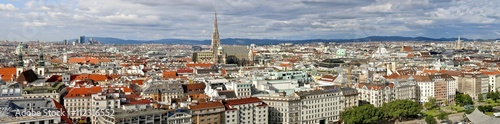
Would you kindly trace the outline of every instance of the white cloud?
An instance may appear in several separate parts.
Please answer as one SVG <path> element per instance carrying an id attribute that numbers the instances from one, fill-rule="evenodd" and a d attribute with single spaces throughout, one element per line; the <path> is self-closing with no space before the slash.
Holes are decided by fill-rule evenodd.
<path id="1" fill-rule="evenodd" d="M 0 4 L 0 11 L 14 11 L 18 9 L 12 4 Z"/>
<path id="2" fill-rule="evenodd" d="M 415 23 L 421 25 L 429 25 L 433 23 L 435 21 L 431 20 L 416 20 Z"/>
<path id="3" fill-rule="evenodd" d="M 23 26 L 34 27 L 39 27 L 46 26 L 49 24 L 45 22 L 25 22 L 24 21 Z"/>
<path id="4" fill-rule="evenodd" d="M 479 34 L 489 38 L 493 36 L 483 34 L 492 34 L 500 24 L 500 8 L 496 7 L 500 1 L 490 0 L 357 0 L 256 0 L 249 1 L 236 0 L 199 0 L 183 1 L 159 0 L 155 1 L 133 0 L 50 0 L 55 2 L 31 0 L 24 3 L 20 2 L 12 5 L 24 5 L 21 10 L 16 8 L 16 12 L 4 12 L 0 14 L 1 27 L 8 29 L 15 29 L 20 26 L 43 26 L 44 31 L 51 36 L 40 34 L 38 39 L 60 40 L 84 35 L 89 36 L 102 36 L 132 39 L 150 39 L 173 38 L 200 39 L 210 39 L 213 23 L 213 12 L 217 9 L 219 21 L 219 30 L 222 38 L 283 38 L 287 39 L 302 38 L 356 38 L 374 35 L 394 35 L 411 36 L 420 35 L 432 37 L 448 37 L 469 34 Z M 9 3 L 0 4 L 6 7 Z M 0 40 L 4 37 L 1 33 Z"/>
<path id="5" fill-rule="evenodd" d="M 391 12 L 392 8 L 393 5 L 390 3 L 385 3 L 387 4 L 373 5 L 372 5 L 361 7 L 361 10 L 367 12 Z"/>

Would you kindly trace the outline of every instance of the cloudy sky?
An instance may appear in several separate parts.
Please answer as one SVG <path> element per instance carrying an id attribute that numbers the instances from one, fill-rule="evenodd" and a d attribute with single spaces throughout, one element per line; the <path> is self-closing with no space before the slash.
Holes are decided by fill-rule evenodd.
<path id="1" fill-rule="evenodd" d="M 213 21 L 214 11 L 218 12 L 220 38 L 255 38 L 278 39 L 333 39 L 356 38 L 371 36 L 422 36 L 438 38 L 443 37 L 455 37 L 460 36 L 470 38 L 500 38 L 500 0 L 495 0 L 1 0 L 0 5 L 0 40 L 9 40 L 24 41 L 28 40 L 59 41 L 66 39 L 74 39 L 82 35 L 88 36 L 111 37 L 126 39 L 138 39 L 142 40 L 170 38 L 191 39 L 210 39 L 213 28 Z"/>

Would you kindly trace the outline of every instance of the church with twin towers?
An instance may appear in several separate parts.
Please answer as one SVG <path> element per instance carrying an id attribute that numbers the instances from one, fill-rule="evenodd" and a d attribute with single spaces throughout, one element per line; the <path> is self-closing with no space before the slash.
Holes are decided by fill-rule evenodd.
<path id="1" fill-rule="evenodd" d="M 236 64 L 239 66 L 244 66 L 253 65 L 254 58 L 253 51 L 253 47 L 241 46 L 222 46 L 218 27 L 217 13 L 215 13 L 214 18 L 213 31 L 211 40 L 211 44 L 210 51 L 194 51 L 193 56 L 192 55 L 193 62 L 200 63 L 204 63 L 225 64 Z"/>

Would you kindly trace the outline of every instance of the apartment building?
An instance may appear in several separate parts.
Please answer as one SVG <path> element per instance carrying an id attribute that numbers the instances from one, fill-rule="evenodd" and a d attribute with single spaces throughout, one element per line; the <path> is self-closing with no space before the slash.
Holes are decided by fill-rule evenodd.
<path id="1" fill-rule="evenodd" d="M 168 104 L 166 103 L 171 103 L 172 99 L 176 99 L 183 98 L 185 97 L 184 92 L 184 90 L 182 84 L 175 82 L 170 83 L 164 82 L 151 82 L 153 83 L 147 85 L 141 93 L 141 96 L 144 98 L 153 98 L 154 95 L 161 95 L 160 101 L 156 101 L 158 102 L 162 102 Z"/>
<path id="2" fill-rule="evenodd" d="M 223 105 L 224 104 L 226 108 L 225 115 L 225 124 L 268 124 L 268 106 L 263 101 L 258 98 L 254 97 L 249 97 L 247 98 L 235 99 L 231 100 L 227 100 L 223 101 Z"/>
<path id="3" fill-rule="evenodd" d="M 260 99 L 269 106 L 269 116 L 268 114 L 269 122 L 271 124 L 301 124 L 301 113 L 302 103 L 299 96 L 297 94 L 285 95 L 285 93 L 282 93 L 278 94 L 274 94 L 266 96 L 258 96 L 259 100 Z"/>
<path id="4" fill-rule="evenodd" d="M 175 110 L 168 112 L 168 116 L 167 118 L 168 124 L 192 124 L 192 120 L 191 119 L 192 117 L 189 110 L 183 109 L 179 109 Z"/>
<path id="5" fill-rule="evenodd" d="M 347 87 L 342 87 L 341 89 L 340 87 L 341 94 L 342 96 L 340 101 L 342 110 L 346 110 L 346 109 L 359 106 L 359 101 L 358 96 L 359 94 L 357 90 L 353 88 Z"/>
<path id="6" fill-rule="evenodd" d="M 191 110 L 192 119 L 192 123 L 199 124 L 221 124 L 225 123 L 224 116 L 225 110 L 225 106 L 220 102 L 214 101 L 216 102 L 205 102 L 193 103 L 189 105 L 189 109 Z"/>
<path id="7" fill-rule="evenodd" d="M 395 100 L 394 95 L 394 84 L 392 83 L 359 83 L 355 88 L 360 93 L 359 98 L 362 102 L 366 102 L 378 107 L 382 106 L 385 103 L 391 102 L 391 101 Z"/>
<path id="8" fill-rule="evenodd" d="M 302 106 L 301 111 L 301 124 L 315 124 L 320 123 L 318 124 L 334 123 L 338 122 L 340 118 L 340 113 L 342 109 L 342 104 L 341 100 L 342 96 L 340 89 L 330 89 L 328 90 L 314 90 L 310 91 L 296 92 L 296 94 L 300 97 Z"/>
<path id="9" fill-rule="evenodd" d="M 478 97 L 478 95 L 485 95 L 486 92 L 487 94 L 489 87 L 489 77 L 485 75 L 478 72 L 464 72 L 459 76 L 457 80 L 458 82 L 458 92 L 469 94 L 473 99 L 477 99 Z"/>
<path id="10" fill-rule="evenodd" d="M 489 91 L 494 92 L 498 90 L 500 90 L 499 87 L 500 89 L 500 71 L 482 71 L 482 74 L 487 75 L 489 79 L 488 78 L 489 84 Z"/>

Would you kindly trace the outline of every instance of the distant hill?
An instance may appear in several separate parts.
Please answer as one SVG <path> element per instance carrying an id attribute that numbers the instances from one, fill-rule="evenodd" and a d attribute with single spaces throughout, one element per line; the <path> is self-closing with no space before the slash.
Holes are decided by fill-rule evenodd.
<path id="1" fill-rule="evenodd" d="M 254 44 L 261 45 L 270 44 L 291 43 L 300 44 L 304 43 L 319 42 L 356 42 L 379 41 L 421 41 L 425 42 L 436 41 L 454 41 L 458 38 L 439 38 L 417 37 L 413 37 L 391 36 L 369 36 L 369 37 L 353 39 L 319 39 L 297 40 L 286 40 L 264 39 L 259 39 L 237 38 L 231 38 L 221 39 L 221 44 L 236 45 L 243 45 Z M 171 39 L 149 40 L 125 40 L 116 38 L 102 37 L 87 37 L 92 38 L 99 41 L 103 44 L 173 44 L 196 45 L 209 45 L 212 40 L 197 40 L 175 39 Z M 472 41 L 471 39 L 465 38 L 461 38 L 461 40 L 466 41 Z M 475 39 L 475 41 L 486 41 L 481 39 Z M 500 40 L 499 38 L 495 40 Z"/>

